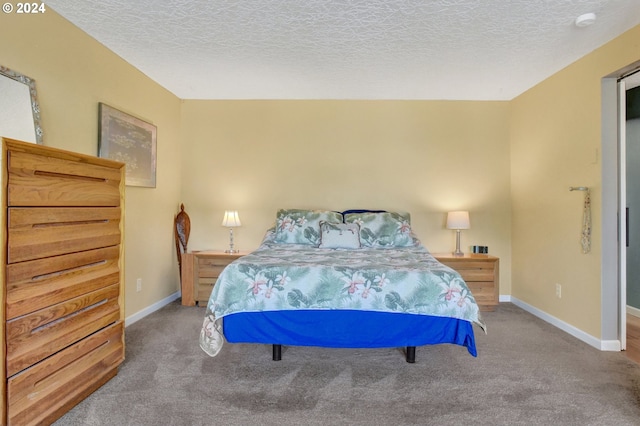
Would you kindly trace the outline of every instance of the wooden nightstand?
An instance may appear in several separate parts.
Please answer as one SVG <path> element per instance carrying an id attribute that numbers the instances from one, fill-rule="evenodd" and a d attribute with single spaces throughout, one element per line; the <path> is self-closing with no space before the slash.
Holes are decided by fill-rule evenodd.
<path id="1" fill-rule="evenodd" d="M 475 298 L 477 303 L 482 311 L 493 311 L 499 302 L 499 258 L 494 256 L 483 254 L 466 254 L 463 256 L 455 256 L 450 253 L 434 253 L 433 256 L 440 262 L 450 267 L 459 273 L 467 284 Z"/>
<path id="2" fill-rule="evenodd" d="M 200 306 L 206 306 L 210 295 L 217 279 L 220 274 L 225 267 L 235 260 L 249 253 L 246 251 L 230 254 L 223 251 L 197 251 L 182 254 L 182 274 L 181 278 L 182 294 L 182 305 L 193 306 L 197 303 Z"/>

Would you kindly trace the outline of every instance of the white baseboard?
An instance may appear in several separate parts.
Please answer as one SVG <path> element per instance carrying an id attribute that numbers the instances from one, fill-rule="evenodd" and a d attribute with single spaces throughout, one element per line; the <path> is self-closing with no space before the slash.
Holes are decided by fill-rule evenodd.
<path id="1" fill-rule="evenodd" d="M 627 305 L 626 308 L 626 313 L 636 317 L 640 317 L 640 309 Z"/>
<path id="2" fill-rule="evenodd" d="M 601 345 L 600 350 L 605 351 L 614 351 L 619 352 L 623 349 L 621 349 L 621 344 L 620 340 L 603 340 L 602 342 L 601 340 Z"/>
<path id="3" fill-rule="evenodd" d="M 591 346 L 602 351 L 621 351 L 621 344 L 619 340 L 601 340 L 551 315 L 512 296 L 500 296 L 500 301 L 503 301 L 503 297 L 508 298 L 510 302 L 524 310 L 564 331 Z"/>
<path id="4" fill-rule="evenodd" d="M 178 291 L 166 298 L 159 301 L 136 313 L 130 316 L 125 319 L 125 327 L 126 327 L 134 323 L 152 313 L 171 303 L 181 297 L 181 292 Z"/>

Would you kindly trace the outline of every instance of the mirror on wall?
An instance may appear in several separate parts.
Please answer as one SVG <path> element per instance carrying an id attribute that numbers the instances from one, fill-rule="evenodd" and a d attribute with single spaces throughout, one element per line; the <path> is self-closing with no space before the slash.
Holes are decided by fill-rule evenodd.
<path id="1" fill-rule="evenodd" d="M 34 80 L 22 74 L 0 65 L 0 136 L 39 144 L 43 144 L 43 134 L 40 122 L 40 113 Z"/>

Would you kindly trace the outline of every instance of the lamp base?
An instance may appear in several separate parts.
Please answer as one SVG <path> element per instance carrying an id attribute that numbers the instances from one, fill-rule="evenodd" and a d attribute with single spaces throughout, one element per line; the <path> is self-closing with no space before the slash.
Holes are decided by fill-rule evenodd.
<path id="1" fill-rule="evenodd" d="M 230 254 L 239 253 L 239 250 L 234 249 L 234 244 L 233 227 L 229 227 L 230 238 L 229 247 L 225 252 L 226 254 Z"/>
<path id="2" fill-rule="evenodd" d="M 454 252 L 452 253 L 454 257 L 455 256 L 460 257 L 464 256 L 464 254 L 461 250 L 460 245 L 460 234 L 461 232 L 458 228 L 456 231 L 456 248 Z"/>

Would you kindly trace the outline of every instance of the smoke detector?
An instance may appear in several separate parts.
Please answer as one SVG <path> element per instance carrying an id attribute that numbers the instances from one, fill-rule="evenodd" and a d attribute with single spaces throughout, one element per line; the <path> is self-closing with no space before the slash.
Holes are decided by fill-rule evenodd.
<path id="1" fill-rule="evenodd" d="M 584 27 L 592 25 L 595 22 L 596 18 L 596 14 L 594 13 L 586 13 L 579 16 L 575 19 L 575 25 L 578 27 Z"/>

